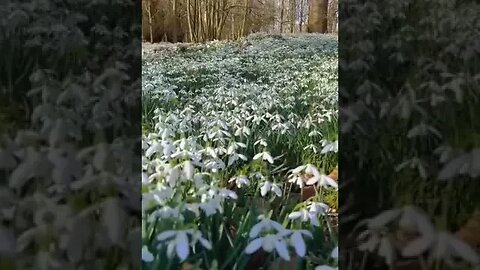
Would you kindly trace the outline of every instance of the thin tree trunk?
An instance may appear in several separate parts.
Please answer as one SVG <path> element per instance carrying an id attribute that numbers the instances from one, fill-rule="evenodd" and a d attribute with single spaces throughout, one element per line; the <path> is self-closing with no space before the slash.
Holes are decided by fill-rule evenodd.
<path id="1" fill-rule="evenodd" d="M 187 20 L 189 29 L 190 41 L 190 42 L 194 42 L 194 36 L 192 26 L 191 9 L 191 0 L 187 0 L 186 5 L 187 13 Z"/>
<path id="2" fill-rule="evenodd" d="M 231 38 L 234 39 L 235 39 L 235 17 L 233 13 L 231 20 Z"/>
<path id="3" fill-rule="evenodd" d="M 294 33 L 295 26 L 296 20 L 296 0 L 290 0 L 290 33 Z"/>
<path id="4" fill-rule="evenodd" d="M 304 19 L 303 14 L 304 16 L 304 0 L 300 0 L 300 9 L 299 13 L 300 11 L 299 22 L 299 32 L 302 32 L 303 28 Z"/>
<path id="5" fill-rule="evenodd" d="M 241 37 L 245 36 L 246 24 L 247 19 L 248 15 L 249 5 L 249 0 L 245 0 L 244 3 L 244 11 L 242 25 L 240 33 L 240 37 Z"/>
<path id="6" fill-rule="evenodd" d="M 283 33 L 283 29 L 284 15 L 284 1 L 286 0 L 282 0 L 281 3 L 280 19 L 280 33 Z"/>
<path id="7" fill-rule="evenodd" d="M 151 9 L 151 0 L 150 0 L 146 2 L 145 7 L 147 14 L 148 21 L 149 27 L 150 43 L 153 43 L 153 21 Z"/>
<path id="8" fill-rule="evenodd" d="M 177 8 L 177 0 L 173 0 L 172 6 L 173 16 L 174 21 L 173 22 L 173 40 L 171 40 L 175 43 L 178 42 L 178 25 Z"/>

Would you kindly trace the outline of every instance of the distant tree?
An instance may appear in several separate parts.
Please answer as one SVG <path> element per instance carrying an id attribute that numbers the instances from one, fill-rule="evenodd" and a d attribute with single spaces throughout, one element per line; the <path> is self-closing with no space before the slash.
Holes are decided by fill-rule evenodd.
<path id="1" fill-rule="evenodd" d="M 310 0 L 310 7 L 308 27 L 308 32 L 326 33 L 327 31 L 327 26 L 328 4 L 328 0 Z"/>

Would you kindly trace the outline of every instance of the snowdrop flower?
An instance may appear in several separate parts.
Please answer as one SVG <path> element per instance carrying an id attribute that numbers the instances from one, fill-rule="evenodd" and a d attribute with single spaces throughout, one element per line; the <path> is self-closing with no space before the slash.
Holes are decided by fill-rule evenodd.
<path id="1" fill-rule="evenodd" d="M 234 135 L 236 136 L 240 136 L 242 135 L 247 136 L 251 134 L 250 129 L 246 126 L 242 126 L 244 127 L 240 127 L 236 130 Z"/>
<path id="2" fill-rule="evenodd" d="M 165 179 L 168 184 L 172 187 L 176 186 L 177 182 L 178 179 L 179 181 L 180 173 L 179 168 L 177 167 L 173 167 L 175 168 L 170 169 Z"/>
<path id="3" fill-rule="evenodd" d="M 262 158 L 262 160 L 266 160 L 267 161 L 271 164 L 275 163 L 274 162 L 273 158 L 272 157 L 269 152 L 263 152 L 256 154 L 253 158 L 253 160 L 258 160 L 256 159 Z"/>
<path id="4" fill-rule="evenodd" d="M 195 245 L 199 241 L 205 249 L 211 249 L 211 244 L 207 240 L 202 237 L 200 232 L 189 229 L 187 230 L 173 230 L 165 231 L 157 235 L 157 240 L 161 242 L 167 242 L 167 255 L 170 257 L 177 255 L 182 262 L 187 259 L 190 253 L 190 245 Z M 192 235 L 192 239 L 190 242 L 188 235 Z"/>
<path id="5" fill-rule="evenodd" d="M 318 183 L 318 185 L 325 187 L 326 187 L 330 186 L 334 188 L 338 188 L 338 185 L 335 180 L 334 180 L 328 176 L 323 174 L 319 174 L 321 175 L 315 175 L 309 179 L 307 180 L 306 184 L 309 185 L 313 185 Z"/>
<path id="6" fill-rule="evenodd" d="M 147 246 L 143 246 L 142 249 L 142 261 L 147 262 L 151 262 L 155 259 L 154 258 L 153 254 L 149 251 Z"/>
<path id="7" fill-rule="evenodd" d="M 230 183 L 235 182 L 236 186 L 239 188 L 240 188 L 244 185 L 247 186 L 251 183 L 250 182 L 246 176 L 242 175 L 236 177 L 234 177 L 229 180 Z"/>
<path id="8" fill-rule="evenodd" d="M 247 161 L 248 160 L 246 156 L 242 154 L 234 153 L 232 153 L 229 157 L 228 162 L 228 166 L 232 165 L 234 163 L 238 160 L 241 159 L 245 161 Z"/>
<path id="9" fill-rule="evenodd" d="M 279 223 L 270 219 L 266 218 L 262 216 L 259 216 L 259 218 L 260 222 L 259 222 L 252 227 L 249 234 L 250 238 L 254 238 L 258 236 L 259 236 L 262 231 L 269 231 L 274 230 L 283 235 L 285 235 L 288 231 Z"/>
<path id="10" fill-rule="evenodd" d="M 265 181 L 262 186 L 260 190 L 261 196 L 263 197 L 270 191 L 274 193 L 277 197 L 281 197 L 282 196 L 282 192 L 280 187 L 275 183 L 273 183 L 269 181 Z"/>
<path id="11" fill-rule="evenodd" d="M 160 219 L 172 219 L 181 221 L 185 220 L 179 209 L 170 207 L 169 206 L 165 206 L 156 210 L 150 214 L 147 218 L 148 222 L 155 222 L 155 220 Z"/>
<path id="12" fill-rule="evenodd" d="M 297 185 L 298 187 L 303 188 L 305 186 L 305 182 L 301 176 L 297 175 L 293 175 L 289 178 L 288 182 L 291 183 L 293 183 Z"/>
<path id="13" fill-rule="evenodd" d="M 154 154 L 158 152 L 162 152 L 163 150 L 162 144 L 158 142 L 157 143 L 153 143 L 146 151 L 145 153 L 145 157 L 149 158 Z"/>
<path id="14" fill-rule="evenodd" d="M 330 152 L 338 152 L 338 140 L 330 143 L 328 143 L 326 144 L 321 151 L 321 154 L 324 154 Z"/>
<path id="15" fill-rule="evenodd" d="M 331 253 L 330 256 L 335 259 L 338 259 L 338 246 L 334 248 Z"/>
<path id="16" fill-rule="evenodd" d="M 406 245 L 401 254 L 406 257 L 417 257 L 424 253 L 428 249 L 431 251 L 430 255 L 432 259 L 446 262 L 450 266 L 454 266 L 454 258 L 458 258 L 472 265 L 480 265 L 480 257 L 476 251 L 469 245 L 448 232 L 438 232 L 433 239 L 423 237 L 419 237 Z"/>
<path id="17" fill-rule="evenodd" d="M 310 204 L 309 202 L 308 210 L 311 212 L 318 214 L 324 214 L 330 209 L 328 205 L 324 203 L 318 202 L 311 202 Z"/>
<path id="18" fill-rule="evenodd" d="M 270 253 L 275 249 L 276 253 L 286 261 L 290 261 L 290 256 L 288 250 L 287 244 L 281 235 L 275 234 L 268 234 L 268 235 L 261 237 L 255 239 L 248 244 L 245 250 L 245 254 L 251 254 L 257 251 L 261 247 L 265 251 Z"/>
<path id="19" fill-rule="evenodd" d="M 225 188 L 222 188 L 218 190 L 218 195 L 224 198 L 238 199 L 236 198 L 238 198 L 237 194 L 233 191 Z"/>
<path id="20" fill-rule="evenodd" d="M 293 212 L 287 216 L 290 218 L 288 219 L 299 220 L 302 222 L 310 221 L 310 223 L 314 226 L 320 226 L 319 220 L 316 212 L 309 211 L 305 209 L 301 209 L 301 210 Z"/>
<path id="21" fill-rule="evenodd" d="M 215 197 L 213 198 L 207 199 L 202 198 L 202 202 L 199 204 L 199 208 L 203 210 L 207 217 L 213 215 L 217 213 L 217 210 L 219 213 L 223 213 L 223 208 L 221 204 L 221 200 L 219 197 Z"/>
<path id="22" fill-rule="evenodd" d="M 187 179 L 192 179 L 194 175 L 194 167 L 191 161 L 189 160 L 188 160 L 183 163 L 183 176 Z"/>
<path id="23" fill-rule="evenodd" d="M 313 144 L 310 144 L 306 146 L 303 148 L 305 150 L 310 149 L 316 154 L 318 151 L 317 146 Z"/>
<path id="24" fill-rule="evenodd" d="M 205 248 L 209 250 L 213 249 L 211 244 L 208 240 L 203 237 L 201 232 L 197 230 L 192 233 L 192 245 L 194 245 L 198 242 Z"/>
<path id="25" fill-rule="evenodd" d="M 212 170 L 212 172 L 218 172 L 220 170 L 225 169 L 226 166 L 225 166 L 224 162 L 219 159 L 215 160 L 212 160 L 208 161 L 205 165 L 206 168 Z"/>
<path id="26" fill-rule="evenodd" d="M 263 139 L 261 139 L 257 140 L 254 144 L 255 145 L 259 144 L 264 146 L 266 147 L 268 146 L 267 142 Z"/>
<path id="27" fill-rule="evenodd" d="M 290 238 L 290 245 L 294 247 L 295 251 L 299 257 L 304 257 L 306 254 L 306 245 L 303 236 L 306 236 L 312 238 L 313 236 L 309 231 L 305 230 L 294 230 L 291 235 Z"/>

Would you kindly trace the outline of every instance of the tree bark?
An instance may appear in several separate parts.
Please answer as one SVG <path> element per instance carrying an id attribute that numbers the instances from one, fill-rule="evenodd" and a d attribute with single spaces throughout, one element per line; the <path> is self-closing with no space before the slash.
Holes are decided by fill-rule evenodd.
<path id="1" fill-rule="evenodd" d="M 304 0 L 300 0 L 300 9 L 299 13 L 300 11 L 299 22 L 299 32 L 302 32 L 303 28 L 304 19 L 303 14 L 304 16 Z"/>
<path id="2" fill-rule="evenodd" d="M 190 42 L 194 42 L 194 37 L 192 24 L 191 7 L 191 1 L 189 0 L 187 0 L 186 5 L 187 20 L 189 29 L 189 34 Z"/>
<path id="3" fill-rule="evenodd" d="M 240 37 L 241 37 L 245 36 L 246 24 L 247 19 L 248 15 L 249 7 L 249 0 L 244 0 L 244 11 L 242 25 L 240 33 Z"/>
<path id="4" fill-rule="evenodd" d="M 294 33 L 296 21 L 296 10 L 297 12 L 296 5 L 296 0 L 290 0 L 290 33 Z"/>
<path id="5" fill-rule="evenodd" d="M 150 42 L 153 43 L 153 23 L 152 12 L 151 10 L 152 4 L 151 0 L 148 0 L 145 7 L 147 14 L 148 18 L 149 28 Z"/>
<path id="6" fill-rule="evenodd" d="M 285 3 L 283 2 L 286 0 L 282 0 L 281 3 L 280 18 L 280 33 L 283 33 L 283 29 L 284 15 L 284 7 Z"/>
<path id="7" fill-rule="evenodd" d="M 326 33 L 327 29 L 328 4 L 328 0 L 311 0 L 310 3 L 310 7 L 308 27 L 308 32 Z"/>

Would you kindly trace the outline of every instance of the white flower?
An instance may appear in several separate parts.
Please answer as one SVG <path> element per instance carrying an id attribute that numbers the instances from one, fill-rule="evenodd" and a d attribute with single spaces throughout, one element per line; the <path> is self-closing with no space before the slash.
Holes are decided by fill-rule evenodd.
<path id="1" fill-rule="evenodd" d="M 149 158 L 154 154 L 158 152 L 162 152 L 163 150 L 162 144 L 158 142 L 153 144 L 146 150 L 145 155 L 148 159 Z"/>
<path id="2" fill-rule="evenodd" d="M 337 139 L 336 141 L 326 144 L 321 151 L 321 155 L 322 154 L 330 152 L 338 152 L 338 140 Z"/>
<path id="3" fill-rule="evenodd" d="M 238 160 L 241 159 L 245 161 L 247 161 L 248 160 L 246 156 L 242 154 L 234 153 L 230 155 L 228 160 L 228 164 L 227 165 L 229 166 L 233 164 Z"/>
<path id="4" fill-rule="evenodd" d="M 254 144 L 255 145 L 259 144 L 264 146 L 266 147 L 268 146 L 267 142 L 263 139 L 261 139 L 257 140 Z"/>
<path id="5" fill-rule="evenodd" d="M 338 259 L 338 246 L 334 248 L 331 253 L 330 256 L 335 259 Z"/>
<path id="6" fill-rule="evenodd" d="M 249 234 L 250 238 L 254 238 L 258 236 L 263 231 L 268 231 L 275 230 L 279 233 L 283 234 L 287 234 L 288 230 L 287 230 L 279 223 L 270 219 L 269 219 L 262 216 L 259 217 L 260 221 L 252 227 Z"/>
<path id="7" fill-rule="evenodd" d="M 218 190 L 218 195 L 222 196 L 220 197 L 227 198 L 236 199 L 238 198 L 237 194 L 233 191 L 225 188 L 222 188 Z"/>
<path id="8" fill-rule="evenodd" d="M 329 206 L 327 204 L 319 202 L 311 202 L 308 207 L 309 211 L 318 214 L 324 214 L 329 210 Z"/>
<path id="9" fill-rule="evenodd" d="M 167 254 L 169 257 L 173 257 L 174 253 L 183 261 L 187 259 L 190 253 L 190 246 L 194 246 L 198 241 L 205 249 L 211 249 L 212 247 L 209 241 L 202 236 L 201 232 L 197 230 L 188 229 L 186 230 L 171 230 L 165 231 L 157 235 L 157 240 L 162 243 L 167 241 Z M 190 241 L 188 235 L 192 236 Z"/>
<path id="10" fill-rule="evenodd" d="M 308 236 L 308 237 L 312 238 L 313 236 L 309 231 L 305 230 L 295 230 L 291 235 L 290 240 L 291 244 L 294 248 L 298 256 L 303 257 L 306 255 L 306 245 L 302 235 Z"/>
<path id="11" fill-rule="evenodd" d="M 273 183 L 269 181 L 265 181 L 260 190 L 261 194 L 263 197 L 270 191 L 274 192 L 276 195 L 276 196 L 280 197 L 282 196 L 282 192 L 279 186 L 275 183 Z"/>
<path id="12" fill-rule="evenodd" d="M 305 185 L 305 183 L 302 177 L 297 175 L 292 175 L 288 181 L 288 182 L 293 183 L 300 187 L 301 188 L 303 188 Z"/>
<path id="13" fill-rule="evenodd" d="M 334 180 L 328 176 L 323 174 L 319 174 L 321 175 L 315 175 L 309 179 L 307 180 L 306 184 L 309 185 L 313 185 L 317 183 L 321 186 L 326 187 L 330 186 L 336 188 L 338 188 L 338 185 L 335 180 Z"/>
<path id="14" fill-rule="evenodd" d="M 178 257 L 183 261 L 187 258 L 190 252 L 189 243 L 187 232 L 189 231 L 183 230 L 175 231 L 169 230 L 171 231 L 166 231 L 161 233 L 157 236 L 157 240 L 161 242 L 168 241 L 167 248 L 167 254 L 169 257 L 173 257 L 173 251 L 175 250 Z"/>
<path id="15" fill-rule="evenodd" d="M 273 165 L 274 161 L 270 153 L 268 152 L 263 152 L 256 154 L 253 158 L 253 160 L 258 160 L 256 159 L 262 158 L 262 160 L 268 161 L 271 165 L 272 163 Z"/>
<path id="16" fill-rule="evenodd" d="M 275 234 L 269 234 L 265 236 L 257 238 L 250 242 L 247 246 L 245 250 L 245 254 L 251 254 L 258 250 L 261 246 L 264 251 L 271 253 L 274 249 L 279 256 L 283 258 L 285 261 L 289 261 L 290 257 L 287 246 L 286 242 L 281 235 Z"/>
<path id="17" fill-rule="evenodd" d="M 154 259 L 154 258 L 153 254 L 149 251 L 147 246 L 143 246 L 142 249 L 142 261 L 148 262 L 152 262 Z"/>
<path id="18" fill-rule="evenodd" d="M 191 161 L 189 160 L 188 160 L 183 163 L 183 173 L 186 179 L 192 179 L 194 174 L 194 167 Z"/>
<path id="19" fill-rule="evenodd" d="M 195 231 L 192 235 L 192 244 L 196 244 L 198 240 L 199 241 L 203 247 L 209 250 L 213 249 L 211 244 L 207 239 L 203 238 L 202 233 L 199 231 Z"/>
<path id="20" fill-rule="evenodd" d="M 300 211 L 296 211 L 291 213 L 288 217 L 291 219 L 295 219 L 293 220 L 299 219 L 303 222 L 308 221 L 314 226 L 320 226 L 320 224 L 316 212 L 309 211 L 305 209 L 301 209 Z"/>
<path id="21" fill-rule="evenodd" d="M 203 200 L 202 198 L 202 203 L 199 204 L 200 209 L 202 209 L 208 217 L 209 216 L 216 214 L 218 209 L 219 214 L 223 212 L 223 208 L 221 205 L 221 201 L 219 197 L 214 197 L 214 198 Z"/>
<path id="22" fill-rule="evenodd" d="M 242 175 L 239 176 L 235 177 L 234 177 L 229 180 L 230 184 L 231 182 L 235 182 L 236 186 L 239 188 L 240 188 L 244 185 L 248 186 L 250 183 L 250 182 L 246 176 Z"/>

